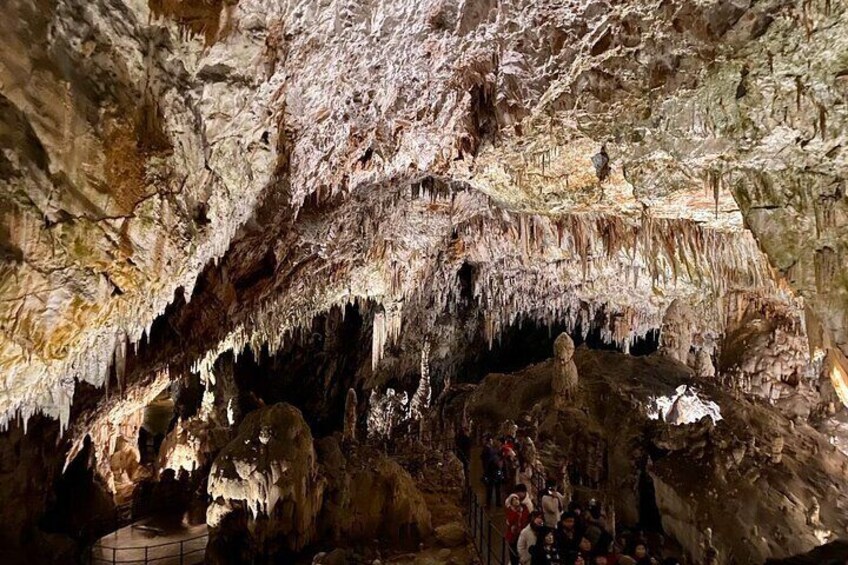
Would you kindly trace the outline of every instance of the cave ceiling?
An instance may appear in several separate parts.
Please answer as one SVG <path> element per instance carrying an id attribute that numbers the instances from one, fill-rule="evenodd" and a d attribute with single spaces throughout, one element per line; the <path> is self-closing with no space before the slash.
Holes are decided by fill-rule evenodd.
<path id="1" fill-rule="evenodd" d="M 220 352 L 265 344 L 273 350 L 290 332 L 337 304 L 376 302 L 375 348 L 405 331 L 423 332 L 460 294 L 457 273 L 464 264 L 474 267 L 473 292 L 492 336 L 523 315 L 545 322 L 577 319 L 601 308 L 609 313 L 605 337 L 621 344 L 659 326 L 665 309 L 675 297 L 693 303 L 706 330 L 721 333 L 727 297 L 746 292 L 791 302 L 802 296 L 822 347 L 848 354 L 848 200 L 845 193 L 848 69 L 848 20 L 843 3 L 826 1 L 662 0 L 648 2 L 439 0 L 422 1 L 99 0 L 9 0 L 0 32 L 0 421 L 43 412 L 67 424 L 77 382 L 105 385 L 112 370 L 119 385 L 178 363 L 206 376 Z M 125 364 L 176 295 L 186 302 L 169 323 L 183 342 L 144 363 Z"/>

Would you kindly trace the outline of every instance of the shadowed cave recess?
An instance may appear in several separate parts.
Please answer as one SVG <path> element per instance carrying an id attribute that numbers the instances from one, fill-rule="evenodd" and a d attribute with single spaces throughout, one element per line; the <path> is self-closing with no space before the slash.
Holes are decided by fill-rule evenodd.
<path id="1" fill-rule="evenodd" d="M 848 564 L 848 99 L 848 6 L 832 0 L 577 0 L 560 2 L 473 0 L 7 0 L 0 26 L 0 544 L 0 563 L 181 563 L 625 565 Z"/>

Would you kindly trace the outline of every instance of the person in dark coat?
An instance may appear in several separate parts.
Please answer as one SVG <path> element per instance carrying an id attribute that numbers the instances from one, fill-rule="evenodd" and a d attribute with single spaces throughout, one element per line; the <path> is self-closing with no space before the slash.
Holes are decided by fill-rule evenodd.
<path id="1" fill-rule="evenodd" d="M 499 506 L 502 502 L 501 493 L 501 485 L 504 479 L 503 468 L 503 462 L 499 442 L 487 434 L 484 439 L 485 443 L 481 455 L 481 460 L 483 471 L 483 480 L 486 486 L 486 503 L 487 507 L 491 507 L 493 503 Z"/>
<path id="2" fill-rule="evenodd" d="M 532 551 L 532 565 L 565 565 L 566 563 L 560 553 L 556 543 L 554 530 L 546 528 L 534 547 Z"/>
<path id="3" fill-rule="evenodd" d="M 578 529 L 575 514 L 569 511 L 563 514 L 555 533 L 558 546 L 561 555 L 570 561 L 576 556 L 582 536 L 582 531 Z"/>
<path id="4" fill-rule="evenodd" d="M 469 469 L 472 447 L 472 440 L 466 427 L 462 426 L 456 435 L 456 449 L 458 457 L 462 463 L 466 479 L 467 482 L 469 475 Z"/>

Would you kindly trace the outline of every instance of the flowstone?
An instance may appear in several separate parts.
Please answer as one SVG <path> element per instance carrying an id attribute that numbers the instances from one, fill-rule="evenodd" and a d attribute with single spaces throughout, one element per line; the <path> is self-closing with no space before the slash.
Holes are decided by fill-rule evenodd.
<path id="1" fill-rule="evenodd" d="M 210 539 L 225 532 L 218 532 L 228 514 L 240 509 L 247 519 L 247 533 L 254 548 L 261 553 L 273 553 L 280 550 L 298 551 L 315 538 L 317 518 L 321 508 L 325 482 L 319 475 L 311 432 L 300 411 L 289 405 L 282 403 L 256 410 L 245 417 L 236 436 L 216 457 L 209 476 L 208 492 L 212 500 L 207 512 L 207 522 L 212 531 Z"/>

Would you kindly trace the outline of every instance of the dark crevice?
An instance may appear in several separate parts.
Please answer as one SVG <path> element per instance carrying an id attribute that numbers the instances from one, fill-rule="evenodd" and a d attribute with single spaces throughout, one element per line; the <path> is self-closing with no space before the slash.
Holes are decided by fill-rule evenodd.
<path id="1" fill-rule="evenodd" d="M 340 308 L 334 308 L 327 314 L 315 317 L 309 329 L 298 332 L 285 342 L 280 351 L 271 354 L 265 346 L 258 352 L 247 350 L 237 358 L 234 369 L 234 377 L 240 392 L 239 406 L 244 414 L 256 408 L 258 401 L 266 405 L 287 402 L 301 409 L 314 434 L 318 436 L 326 435 L 341 428 L 345 396 L 349 387 L 355 387 L 357 371 L 370 360 L 370 331 L 364 327 L 362 315 L 357 307 L 347 305 L 343 316 Z"/>

